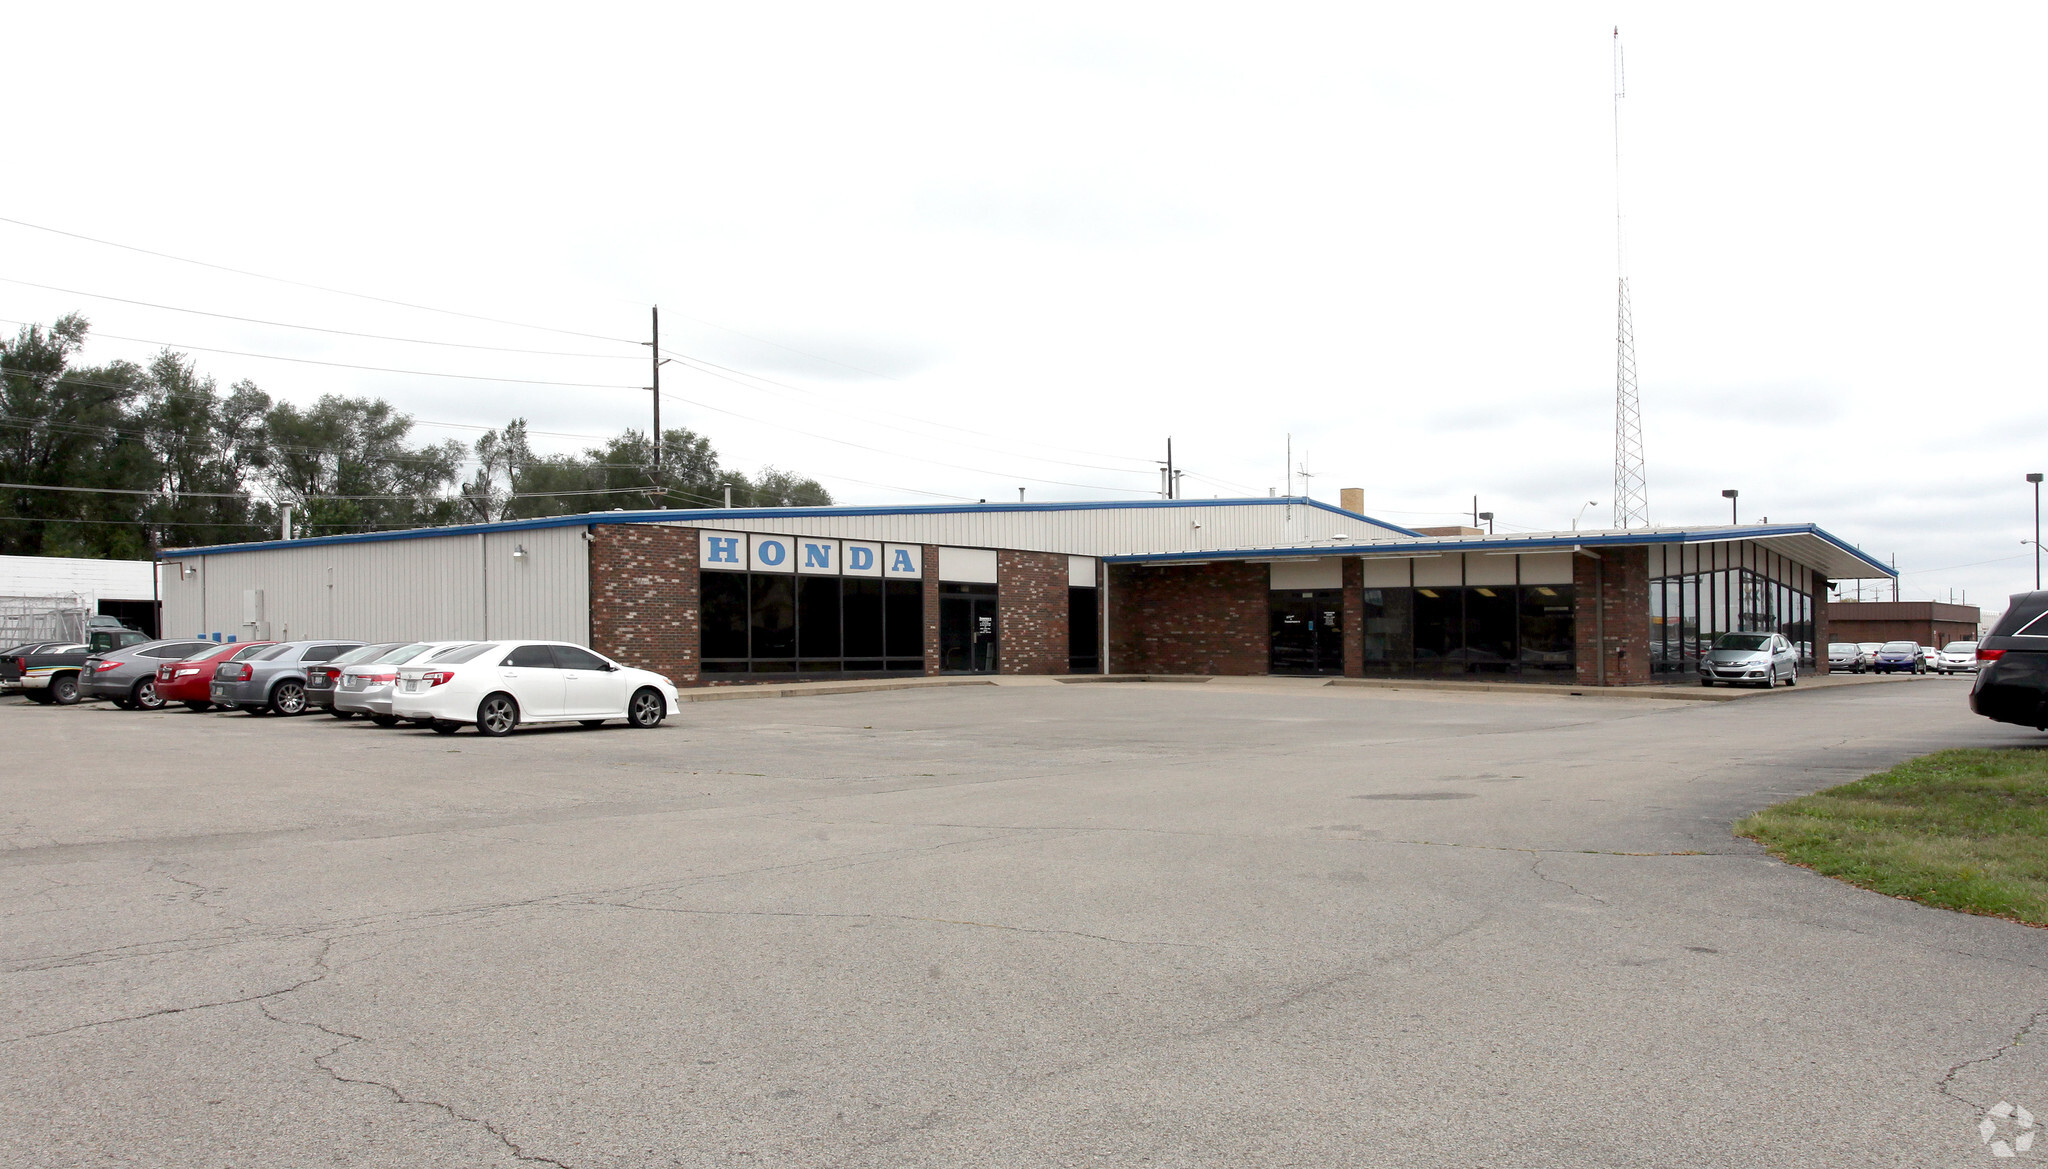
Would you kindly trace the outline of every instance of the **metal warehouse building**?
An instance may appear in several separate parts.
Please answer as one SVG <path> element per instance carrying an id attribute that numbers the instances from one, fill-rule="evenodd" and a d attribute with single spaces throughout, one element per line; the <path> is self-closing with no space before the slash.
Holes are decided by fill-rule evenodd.
<path id="1" fill-rule="evenodd" d="M 1475 674 L 1586 685 L 1640 684 L 1691 669 L 1719 631 L 1778 630 L 1800 647 L 1809 669 L 1824 670 L 1830 581 L 1891 576 L 1890 568 L 1811 524 L 1508 535 L 1428 535 L 1300 497 L 1229 500 L 625 512 L 179 550 L 161 555 L 164 631 L 225 639 L 347 637 L 369 640 L 530 638 L 574 641 L 689 685 L 812 678 L 956 673 L 1433 676 Z"/>

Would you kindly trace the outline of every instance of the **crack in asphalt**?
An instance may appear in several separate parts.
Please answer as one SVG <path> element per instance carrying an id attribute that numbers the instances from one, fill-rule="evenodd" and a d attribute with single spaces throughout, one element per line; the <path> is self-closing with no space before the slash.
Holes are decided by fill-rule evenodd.
<path id="1" fill-rule="evenodd" d="M 1532 851 L 1529 857 L 1531 874 L 1540 880 L 1547 883 L 1561 886 L 1577 896 L 1592 900 L 1604 906 L 1611 905 L 1606 899 L 1587 893 L 1571 883 L 1560 878 L 1553 877 L 1543 872 L 1541 867 L 1543 858 L 1541 854 Z"/>
<path id="2" fill-rule="evenodd" d="M 2023 1044 L 2034 1029 L 2048 1019 L 2048 1008 L 2035 1013 L 2004 1043 L 1988 1055 L 1962 1061 L 1948 1068 L 1937 1084 L 1938 1093 L 1978 1112 L 1982 1111 L 1986 1106 L 1958 1094 L 1954 1089 L 1954 1081 L 1964 1069 L 1997 1061 Z"/>
<path id="3" fill-rule="evenodd" d="M 927 916 L 869 912 L 847 912 L 751 910 L 729 910 L 645 905 L 628 902 L 588 901 L 583 904 L 630 910 L 691 915 L 743 917 L 776 917 L 820 919 L 883 920 L 949 925 L 1051 936 L 1073 937 L 1121 945 L 1197 949 L 1216 948 L 1198 943 L 1120 938 L 1057 928 L 1024 926 Z"/>
<path id="4" fill-rule="evenodd" d="M 565 1162 L 528 1151 L 490 1120 L 464 1114 L 445 1102 L 411 1097 L 393 1085 L 377 1080 L 344 1075 L 329 1064 L 329 1060 L 348 1047 L 368 1041 L 366 1037 L 330 1027 L 316 1021 L 284 1018 L 271 1011 L 268 1003 L 258 1003 L 258 1009 L 271 1021 L 288 1026 L 305 1027 L 341 1041 L 311 1060 L 314 1067 L 340 1084 L 373 1087 L 383 1090 L 401 1105 L 434 1109 L 457 1121 L 477 1126 L 502 1144 L 510 1155 L 521 1162 L 556 1166 L 560 1169 L 573 1169 Z"/>
<path id="5" fill-rule="evenodd" d="M 1 1047 L 38 1039 L 48 1038 L 83 1030 L 187 1013 L 266 1000 L 294 992 L 321 981 L 332 972 L 325 961 L 333 943 L 331 939 L 323 939 L 313 959 L 314 975 L 286 987 L 257 994 L 221 1000 L 160 1009 L 134 1015 L 91 1021 L 49 1031 L 28 1034 L 0 1041 Z"/>

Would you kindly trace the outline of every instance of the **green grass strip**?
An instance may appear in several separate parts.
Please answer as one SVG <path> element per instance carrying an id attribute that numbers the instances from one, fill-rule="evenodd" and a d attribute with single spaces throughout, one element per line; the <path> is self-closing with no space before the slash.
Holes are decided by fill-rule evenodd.
<path id="1" fill-rule="evenodd" d="M 1735 823 L 1734 834 L 1759 841 L 1775 857 L 1871 890 L 1953 910 L 2048 926 L 2048 749 L 1954 749 L 1911 760 L 1885 772 L 1768 808 Z"/>

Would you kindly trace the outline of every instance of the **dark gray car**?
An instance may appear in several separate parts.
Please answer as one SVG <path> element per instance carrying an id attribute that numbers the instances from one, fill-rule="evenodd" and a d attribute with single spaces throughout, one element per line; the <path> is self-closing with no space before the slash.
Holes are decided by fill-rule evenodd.
<path id="1" fill-rule="evenodd" d="M 244 661 L 225 663 L 216 671 L 208 693 L 215 704 L 239 709 L 252 714 L 299 715 L 307 709 L 307 668 L 321 665 L 364 644 L 355 640 L 310 639 L 280 643 Z"/>
<path id="2" fill-rule="evenodd" d="M 123 709 L 158 710 L 166 704 L 157 694 L 155 685 L 158 668 L 167 661 L 179 660 L 218 647 L 212 642 L 195 639 L 164 639 L 132 645 L 116 650 L 105 650 L 87 657 L 80 672 L 78 687 L 81 698 L 106 700 Z"/>

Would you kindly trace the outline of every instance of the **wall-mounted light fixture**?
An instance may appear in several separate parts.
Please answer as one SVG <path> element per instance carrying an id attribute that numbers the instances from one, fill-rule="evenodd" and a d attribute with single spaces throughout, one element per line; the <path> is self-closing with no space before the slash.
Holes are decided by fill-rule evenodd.
<path id="1" fill-rule="evenodd" d="M 527 551 L 523 545 L 516 545 L 513 554 L 514 559 L 523 559 L 528 555 Z"/>

